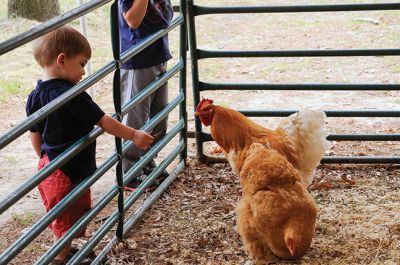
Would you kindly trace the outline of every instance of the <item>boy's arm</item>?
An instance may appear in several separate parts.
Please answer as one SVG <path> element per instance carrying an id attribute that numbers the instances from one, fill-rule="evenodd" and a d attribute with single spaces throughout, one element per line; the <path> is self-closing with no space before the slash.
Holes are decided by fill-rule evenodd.
<path id="1" fill-rule="evenodd" d="M 148 4 L 148 0 L 134 0 L 131 8 L 123 14 L 124 18 L 129 26 L 134 29 L 137 29 L 141 23 L 146 13 Z"/>
<path id="2" fill-rule="evenodd" d="M 30 137 L 32 145 L 38 157 L 40 157 L 41 152 L 41 148 L 42 142 L 43 144 L 42 138 L 39 132 L 30 132 Z"/>
<path id="3" fill-rule="evenodd" d="M 153 141 L 154 139 L 152 136 L 143 131 L 133 129 L 133 128 L 124 125 L 110 116 L 108 115 L 103 115 L 101 119 L 99 120 L 98 125 L 99 126 L 109 133 L 115 136 L 133 141 L 135 145 L 141 149 L 147 149 Z"/>

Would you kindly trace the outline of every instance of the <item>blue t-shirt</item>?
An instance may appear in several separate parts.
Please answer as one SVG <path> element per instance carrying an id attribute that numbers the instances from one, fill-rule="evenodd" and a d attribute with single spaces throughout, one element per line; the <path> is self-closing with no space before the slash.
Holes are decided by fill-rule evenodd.
<path id="1" fill-rule="evenodd" d="M 137 29 L 130 28 L 123 17 L 123 13 L 126 13 L 132 6 L 134 0 L 119 0 L 119 16 L 120 38 L 121 39 L 120 46 L 121 53 L 126 51 L 143 40 L 145 38 L 158 30 L 168 27 L 171 21 L 173 15 L 173 11 L 170 0 L 148 0 L 148 5 L 147 10 L 142 22 Z M 137 69 L 150 67 L 167 61 L 172 58 L 169 49 L 168 40 L 168 36 L 166 35 L 156 41 L 148 47 L 120 67 L 123 69 Z"/>
<path id="2" fill-rule="evenodd" d="M 30 129 L 31 132 L 36 132 L 40 133 L 43 143 L 41 147 L 41 157 L 46 153 L 51 161 L 68 148 L 79 139 L 93 130 L 95 125 L 103 117 L 104 113 L 85 91 L 50 115 L 45 119 Z M 53 79 L 46 81 L 39 80 L 36 87 L 29 95 L 26 105 L 26 112 L 28 116 L 32 114 L 71 88 L 74 85 L 63 79 Z M 60 169 L 75 183 L 92 174 L 96 169 L 95 150 L 96 152 L 96 140 L 88 146 L 65 164 Z"/>

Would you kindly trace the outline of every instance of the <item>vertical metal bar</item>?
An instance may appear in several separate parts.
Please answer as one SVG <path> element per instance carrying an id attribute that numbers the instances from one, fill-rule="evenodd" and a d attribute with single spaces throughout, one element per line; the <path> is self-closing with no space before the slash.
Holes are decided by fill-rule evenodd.
<path id="1" fill-rule="evenodd" d="M 187 95 L 186 84 L 186 77 L 187 73 L 186 69 L 187 57 L 187 17 L 186 0 L 180 0 L 180 11 L 183 17 L 183 22 L 180 26 L 180 56 L 183 62 L 183 67 L 180 72 L 179 87 L 184 96 L 184 99 L 179 108 L 180 117 L 182 117 L 184 121 L 184 127 L 180 134 L 180 138 L 184 143 L 184 149 L 180 156 L 180 160 L 186 164 L 187 156 L 187 138 L 186 134 L 187 130 L 187 120 L 186 99 Z"/>
<path id="2" fill-rule="evenodd" d="M 190 50 L 191 58 L 192 82 L 193 95 L 194 103 L 194 110 L 200 101 L 199 77 L 198 66 L 197 46 L 195 25 L 194 10 L 194 5 L 193 0 L 187 0 L 188 22 L 188 33 Z M 204 157 L 203 150 L 203 142 L 199 134 L 202 132 L 202 126 L 199 119 L 195 119 L 196 144 L 197 154 L 198 157 L 201 162 L 203 155 Z"/>
<path id="3" fill-rule="evenodd" d="M 115 0 L 111 7 L 110 13 L 111 31 L 111 38 L 112 44 L 113 56 L 117 63 L 116 67 L 116 71 L 114 72 L 113 85 L 113 96 L 114 106 L 117 116 L 117 120 L 121 122 L 122 121 L 121 102 L 120 77 L 120 48 L 119 29 L 118 2 L 119 1 Z M 116 168 L 116 178 L 118 186 L 119 191 L 118 196 L 118 206 L 119 218 L 116 233 L 117 238 L 122 242 L 123 236 L 124 214 L 124 202 L 123 183 L 122 160 L 122 142 L 121 138 L 115 137 L 115 141 L 116 149 L 118 156 L 118 162 Z"/>
<path id="4" fill-rule="evenodd" d="M 81 16 L 80 19 L 80 26 L 82 34 L 87 38 L 87 23 L 86 18 L 85 16 Z M 92 73 L 91 61 L 89 60 L 86 65 L 85 67 L 86 69 L 86 73 L 87 75 L 91 75 Z M 95 99 L 94 98 L 94 87 L 91 87 L 89 90 L 89 94 L 92 98 L 94 102 Z M 78 0 L 78 4 L 79 6 L 83 5 L 83 0 Z"/>

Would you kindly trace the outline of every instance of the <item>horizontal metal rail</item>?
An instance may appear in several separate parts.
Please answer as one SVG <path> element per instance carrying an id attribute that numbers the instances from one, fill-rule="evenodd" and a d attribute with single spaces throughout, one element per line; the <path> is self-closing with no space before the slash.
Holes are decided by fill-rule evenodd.
<path id="1" fill-rule="evenodd" d="M 33 28 L 26 32 L 20 34 L 4 42 L 0 43 L 0 55 L 4 54 L 33 40 L 65 24 L 98 8 L 111 1 L 112 0 L 94 0 L 83 4 L 78 7 L 73 9 L 67 13 L 61 15 L 53 18 Z"/>
<path id="2" fill-rule="evenodd" d="M 137 190 L 133 193 L 125 200 L 124 209 L 125 213 L 133 204 L 145 191 L 157 177 L 179 153 L 184 147 L 182 143 L 176 148 L 171 152 L 163 162 L 159 164 L 157 168 L 148 177 L 145 182 L 142 183 Z M 114 212 L 99 229 L 97 233 L 90 239 L 86 243 L 82 249 L 74 255 L 74 257 L 70 260 L 68 264 L 79 264 L 80 261 L 86 257 L 89 252 L 93 249 L 108 232 L 111 229 L 118 219 L 118 211 L 114 211 Z M 165 138 L 165 143 L 169 142 L 183 127 L 183 123 L 182 121 L 176 126 L 175 126 L 174 130 L 167 134 L 167 138 Z M 146 158 L 143 158 L 143 160 L 149 160 L 158 153 L 154 151 L 150 154 L 145 154 Z M 162 148 L 158 148 L 157 147 L 158 151 Z"/>
<path id="3" fill-rule="evenodd" d="M 326 164 L 331 163 L 335 163 L 366 164 L 386 164 L 384 163 L 399 164 L 400 162 L 400 156 L 337 156 L 333 157 L 324 157 L 321 161 L 321 163 L 325 163 Z"/>
<path id="4" fill-rule="evenodd" d="M 333 134 L 327 136 L 327 140 L 332 141 L 400 141 L 400 134 Z M 194 138 L 196 134 L 201 140 L 205 142 L 210 141 L 214 141 L 210 133 L 199 133 L 195 134 L 194 132 L 188 132 L 188 137 L 193 138 Z"/>
<path id="5" fill-rule="evenodd" d="M 394 117 L 400 117 L 400 110 L 323 110 L 328 117 L 389 117 L 387 118 Z M 300 110 L 281 110 L 261 111 L 257 111 L 243 110 L 239 111 L 246 116 L 255 117 L 283 117 L 288 116 L 299 111 Z"/>
<path id="6" fill-rule="evenodd" d="M 332 141 L 400 141 L 400 134 L 332 134 L 334 135 L 329 135 L 327 136 L 327 140 Z"/>
<path id="7" fill-rule="evenodd" d="M 318 90 L 337 91 L 400 91 L 400 84 L 267 84 L 245 83 L 239 84 L 231 83 L 233 84 L 225 83 L 213 83 L 199 82 L 198 88 L 200 91 L 219 90 L 303 90 L 314 91 Z"/>
<path id="8" fill-rule="evenodd" d="M 258 51 L 227 51 L 205 50 L 198 49 L 197 52 L 198 59 L 215 58 L 226 58 L 249 57 L 326 57 L 367 56 L 400 56 L 400 49 L 357 49 L 335 50 L 327 50 L 329 49 L 321 50 L 280 50 Z"/>
<path id="9" fill-rule="evenodd" d="M 180 172 L 184 170 L 185 166 L 184 161 L 181 161 L 176 168 L 170 175 L 156 190 L 152 192 L 148 199 L 144 201 L 141 207 L 136 210 L 131 218 L 127 222 L 124 227 L 124 235 L 126 235 L 143 215 L 152 205 L 160 196 L 172 182 L 176 179 Z M 97 256 L 93 263 L 94 264 L 100 264 L 106 257 L 107 253 L 109 253 L 114 245 L 118 240 L 116 236 L 114 236 Z"/>
<path id="10" fill-rule="evenodd" d="M 140 185 L 135 192 L 129 195 L 125 202 L 124 209 L 125 212 L 129 210 L 133 205 L 136 201 L 146 190 L 153 182 L 158 176 L 179 153 L 181 151 L 182 151 L 183 146 L 182 142 L 180 142 L 174 152 L 172 152 L 172 157 L 168 156 L 159 166 L 159 167 L 152 172 L 144 182 L 140 184 Z"/>
<path id="11" fill-rule="evenodd" d="M 400 10 L 400 3 L 372 3 L 370 4 L 351 4 L 329 5 L 303 5 L 281 6 L 260 6 L 238 7 L 215 7 L 197 6 L 193 6 L 193 15 L 196 16 L 200 15 L 217 14 L 229 14 L 252 13 L 280 13 L 303 12 L 327 12 L 350 11 L 368 11 L 391 10 Z"/>
<path id="12" fill-rule="evenodd" d="M 133 215 L 134 216 L 127 218 L 126 225 L 124 229 L 124 236 L 127 236 L 130 231 L 134 225 L 141 217 L 148 208 L 145 206 L 150 204 L 148 203 L 150 202 L 154 203 L 154 199 L 157 199 L 175 179 L 178 175 L 184 168 L 184 161 L 181 161 L 177 168 L 179 170 L 174 173 L 170 174 L 170 176 L 158 187 L 156 191 L 152 193 L 153 198 L 150 198 L 144 202 L 142 206 L 137 209 Z M 184 145 L 184 141 L 180 141 L 177 146 L 173 152 L 171 152 L 172 157 L 176 158 L 179 153 L 183 151 Z M 166 169 L 166 162 L 160 169 L 158 174 L 161 173 L 162 169 Z M 131 194 L 132 198 L 128 198 L 132 201 L 131 205 L 133 205 L 133 202 L 135 194 Z"/>
<path id="13" fill-rule="evenodd" d="M 321 162 L 326 164 L 333 163 L 342 163 L 365 164 L 381 164 L 385 163 L 400 164 L 400 156 L 324 156 Z M 400 141 L 400 135 L 396 134 L 397 135 L 337 135 L 329 135 L 326 140 L 347 141 Z M 219 163 L 227 163 L 227 160 L 223 157 L 210 156 L 205 154 L 198 154 L 198 158 L 204 163 L 208 164 Z M 193 138 L 196 134 L 198 139 L 202 142 L 214 141 L 210 133 L 200 133 L 188 132 L 188 136 Z"/>

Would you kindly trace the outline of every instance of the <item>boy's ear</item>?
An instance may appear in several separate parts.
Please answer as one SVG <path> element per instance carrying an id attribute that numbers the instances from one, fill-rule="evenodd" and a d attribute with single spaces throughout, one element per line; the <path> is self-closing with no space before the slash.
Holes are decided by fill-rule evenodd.
<path id="1" fill-rule="evenodd" d="M 64 66 L 64 62 L 66 57 L 65 53 L 60 53 L 57 57 L 56 62 L 58 66 L 62 67 Z"/>

